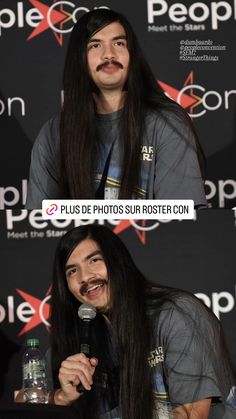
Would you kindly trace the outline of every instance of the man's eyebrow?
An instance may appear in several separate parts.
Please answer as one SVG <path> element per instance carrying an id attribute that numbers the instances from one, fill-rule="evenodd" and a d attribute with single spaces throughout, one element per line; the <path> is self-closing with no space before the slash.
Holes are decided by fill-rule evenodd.
<path id="1" fill-rule="evenodd" d="M 113 40 L 117 40 L 122 39 L 127 40 L 127 36 L 125 35 L 118 35 L 110 39 Z M 98 38 L 91 38 L 88 40 L 88 44 L 94 42 L 101 42 L 102 40 Z"/>
<path id="2" fill-rule="evenodd" d="M 116 36 L 111 39 L 114 40 L 119 40 L 120 39 L 127 40 L 127 36 L 125 35 L 118 35 L 120 36 Z"/>
<path id="3" fill-rule="evenodd" d="M 88 260 L 92 257 L 96 255 L 102 255 L 102 252 L 98 249 L 94 251 L 87 255 L 83 260 L 83 261 L 87 261 Z M 67 271 L 67 270 L 76 266 L 76 262 L 75 264 L 66 265 L 65 270 L 66 273 Z"/>
<path id="4" fill-rule="evenodd" d="M 102 254 L 101 250 L 98 249 L 94 251 L 87 255 L 84 259 L 84 261 L 88 260 L 92 257 L 96 255 L 102 255 Z"/>

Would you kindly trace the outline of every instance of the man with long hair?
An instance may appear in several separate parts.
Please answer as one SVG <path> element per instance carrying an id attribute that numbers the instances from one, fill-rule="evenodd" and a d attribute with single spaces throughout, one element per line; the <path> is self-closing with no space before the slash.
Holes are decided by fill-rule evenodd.
<path id="1" fill-rule="evenodd" d="M 106 9 L 98 9 L 83 15 L 75 25 L 70 38 L 65 62 L 63 83 L 64 101 L 60 117 L 56 116 L 44 125 L 33 147 L 26 208 L 41 208 L 42 199 L 193 199 L 196 207 L 206 205 L 203 181 L 204 173 L 204 157 L 191 120 L 184 109 L 165 95 L 144 58 L 133 30 L 125 17 L 119 13 Z"/>
<path id="2" fill-rule="evenodd" d="M 147 280 L 135 265 L 125 245 L 109 228 L 97 225 L 87 225 L 72 229 L 60 240 L 55 257 L 51 308 L 51 352 L 52 372 L 55 390 L 51 395 L 51 402 L 60 405 L 71 405 L 77 410 L 78 418 L 89 419 L 107 418 L 126 419 L 204 419 L 235 418 L 236 410 L 236 401 L 235 384 L 219 321 L 209 309 L 193 295 L 180 290 L 160 286 Z M 83 322 L 78 316 L 78 309 L 81 303 L 87 303 L 96 308 L 97 315 L 91 322 L 90 353 L 89 357 L 80 351 Z M 79 391 L 81 383 L 86 391 Z"/>

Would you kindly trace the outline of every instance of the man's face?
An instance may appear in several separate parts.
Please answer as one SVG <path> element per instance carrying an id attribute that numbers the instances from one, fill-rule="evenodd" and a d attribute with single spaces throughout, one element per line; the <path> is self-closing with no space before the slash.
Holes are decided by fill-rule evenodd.
<path id="1" fill-rule="evenodd" d="M 67 261 L 65 269 L 66 277 L 69 290 L 81 303 L 88 303 L 92 305 L 103 312 L 107 311 L 109 307 L 109 303 L 110 299 L 109 295 L 108 278 L 107 269 L 100 249 L 97 243 L 91 239 L 85 239 L 79 244 L 77 246 L 71 254 Z"/>
<path id="2" fill-rule="evenodd" d="M 95 84 L 102 92 L 108 90 L 122 90 L 127 79 L 129 66 L 129 52 L 127 46 L 126 34 L 122 25 L 117 22 L 113 22 L 94 34 L 90 39 L 87 46 L 87 56 L 89 72 Z"/>

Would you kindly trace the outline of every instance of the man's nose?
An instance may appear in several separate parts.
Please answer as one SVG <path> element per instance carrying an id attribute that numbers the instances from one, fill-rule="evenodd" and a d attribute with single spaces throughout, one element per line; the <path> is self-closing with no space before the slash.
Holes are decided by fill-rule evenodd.
<path id="1" fill-rule="evenodd" d="M 95 273 L 89 268 L 87 267 L 82 269 L 81 268 L 80 277 L 80 281 L 79 281 L 81 284 L 86 283 L 95 278 L 96 277 Z"/>
<path id="2" fill-rule="evenodd" d="M 110 60 L 114 58 L 115 58 L 116 55 L 115 50 L 113 46 L 109 44 L 108 44 L 104 46 L 103 54 L 103 58 L 104 60 L 108 60 L 108 59 Z"/>

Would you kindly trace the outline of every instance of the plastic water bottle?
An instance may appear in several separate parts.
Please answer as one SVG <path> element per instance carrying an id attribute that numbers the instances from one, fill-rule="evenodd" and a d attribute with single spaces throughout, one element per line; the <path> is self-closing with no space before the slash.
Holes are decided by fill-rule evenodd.
<path id="1" fill-rule="evenodd" d="M 39 339 L 28 339 L 26 349 L 24 353 L 22 362 L 23 376 L 23 389 L 24 399 L 25 403 L 48 403 L 49 391 L 48 387 L 48 383 L 46 371 L 46 364 L 39 347 Z"/>

